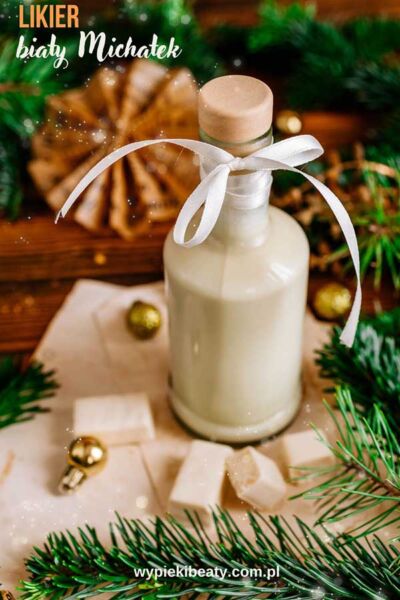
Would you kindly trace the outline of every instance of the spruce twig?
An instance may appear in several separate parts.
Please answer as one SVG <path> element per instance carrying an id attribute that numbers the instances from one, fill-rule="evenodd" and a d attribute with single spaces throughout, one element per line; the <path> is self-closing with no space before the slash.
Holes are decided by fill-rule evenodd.
<path id="1" fill-rule="evenodd" d="M 257 514 L 248 514 L 253 534 L 252 539 L 242 533 L 228 512 L 219 510 L 214 513 L 216 541 L 212 542 L 195 516 L 190 516 L 192 530 L 171 517 L 157 518 L 149 526 L 140 521 L 119 518 L 111 527 L 111 539 L 107 547 L 99 541 L 95 529 L 88 526 L 75 535 L 70 532 L 50 535 L 43 549 L 36 548 L 26 564 L 31 579 L 22 583 L 22 597 L 29 600 L 87 598 L 107 593 L 115 600 L 142 598 L 152 599 L 189 597 L 194 599 L 205 593 L 208 598 L 273 598 L 283 600 L 322 597 L 327 600 L 377 598 L 377 588 L 387 598 L 395 598 L 400 589 L 399 556 L 398 550 L 393 544 L 386 544 L 376 537 L 372 537 L 365 546 L 355 540 L 328 536 L 326 531 L 318 532 L 297 518 L 293 524 L 279 517 L 264 518 Z M 170 578 L 162 574 L 147 580 L 147 573 L 138 576 L 136 569 L 175 569 L 179 566 L 228 569 L 225 575 L 200 577 L 195 573 L 182 573 Z M 265 576 L 234 577 L 233 570 L 241 567 L 259 569 L 265 573 L 268 567 L 279 567 L 279 577 L 268 582 Z"/>
<path id="2" fill-rule="evenodd" d="M 63 89 L 69 75 L 64 73 L 61 74 L 54 69 L 52 57 L 38 59 L 22 60 L 16 57 L 17 42 L 12 38 L 2 38 L 0 45 L 0 126 L 7 128 L 22 140 L 29 139 L 42 121 L 45 102 L 47 96 Z M 76 41 L 65 41 L 68 55 L 76 45 Z M 29 44 L 30 38 L 27 34 L 25 43 Z"/>
<path id="3" fill-rule="evenodd" d="M 318 20 L 315 15 L 315 5 L 302 6 L 295 2 L 283 7 L 275 0 L 264 0 L 259 8 L 260 22 L 248 35 L 248 53 L 254 57 L 261 56 L 265 60 L 276 55 L 277 48 L 286 59 L 285 64 L 289 105 L 294 108 L 309 110 L 313 108 L 325 109 L 342 107 L 348 111 L 350 107 L 359 106 L 372 110 L 385 111 L 398 109 L 394 100 L 398 95 L 399 80 L 397 56 L 400 25 L 398 20 L 383 18 L 359 18 L 340 26 Z"/>
<path id="4" fill-rule="evenodd" d="M 163 63 L 171 66 L 182 65 L 188 67 L 200 82 L 204 82 L 223 73 L 223 69 L 220 60 L 202 30 L 198 21 L 187 0 L 168 0 L 161 2 L 154 0 L 123 0 L 122 6 L 123 12 L 131 21 L 144 43 L 148 43 L 152 35 L 156 32 L 161 43 L 167 43 L 173 37 L 182 50 L 181 55 L 176 58 L 164 59 Z"/>
<path id="5" fill-rule="evenodd" d="M 373 413 L 375 404 L 379 407 L 385 415 L 394 431 L 399 435 L 400 431 L 400 307 L 372 318 L 364 319 L 359 324 L 355 340 L 352 348 L 348 348 L 340 342 L 340 328 L 334 327 L 330 340 L 317 354 L 317 363 L 320 368 L 320 376 L 334 381 L 336 385 L 349 388 L 354 403 L 361 414 L 367 417 Z M 331 392 L 335 389 L 330 387 L 326 391 Z"/>
<path id="6" fill-rule="evenodd" d="M 45 371 L 42 364 L 35 362 L 30 364 L 26 370 L 21 373 L 14 359 L 10 357 L 5 357 L 0 362 L 0 429 L 7 427 L 11 425 L 31 420 L 34 416 L 40 413 L 48 412 L 48 409 L 40 405 L 40 401 L 47 399 L 53 396 L 55 390 L 58 386 L 55 380 L 53 371 Z"/>
<path id="7" fill-rule="evenodd" d="M 350 533 L 353 540 L 360 536 L 370 535 L 384 527 L 394 523 L 399 525 L 400 519 L 400 443 L 395 432 L 378 404 L 374 405 L 367 418 L 360 416 L 352 400 L 349 390 L 339 389 L 336 396 L 338 414 L 326 403 L 328 410 L 337 427 L 337 441 L 333 444 L 326 443 L 338 462 L 330 468 L 308 470 L 308 477 L 324 476 L 323 482 L 298 495 L 310 499 L 317 500 L 321 512 L 316 524 L 340 522 L 349 518 L 363 517 L 361 524 L 355 524 Z"/>
<path id="8" fill-rule="evenodd" d="M 366 186 L 371 198 L 371 202 L 363 204 L 361 201 L 359 208 L 353 211 L 352 219 L 356 230 L 360 255 L 360 269 L 362 278 L 368 273 L 373 272 L 374 287 L 379 290 L 385 273 L 389 276 L 396 290 L 400 289 L 400 172 L 397 173 L 395 188 L 379 186 L 381 175 L 365 170 L 363 174 Z M 345 258 L 344 270 L 348 271 L 352 266 L 352 262 L 348 260 L 349 252 L 347 244 L 342 244 L 326 258 L 326 265 Z"/>
<path id="9" fill-rule="evenodd" d="M 0 218 L 3 213 L 12 221 L 18 216 L 20 207 L 22 200 L 22 192 L 20 178 L 20 163 L 18 138 L 9 131 L 0 127 Z"/>

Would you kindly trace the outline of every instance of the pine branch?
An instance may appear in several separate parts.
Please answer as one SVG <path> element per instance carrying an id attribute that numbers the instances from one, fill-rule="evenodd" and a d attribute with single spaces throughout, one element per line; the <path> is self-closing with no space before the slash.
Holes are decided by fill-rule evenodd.
<path id="1" fill-rule="evenodd" d="M 392 54 L 398 46 L 398 42 L 400 34 L 400 21 L 379 16 L 374 18 L 368 17 L 360 17 L 344 23 L 341 30 L 346 39 L 350 41 L 355 50 L 356 54 L 360 61 L 368 62 L 390 58 Z"/>
<path id="2" fill-rule="evenodd" d="M 54 379 L 54 371 L 44 371 L 43 367 L 39 362 L 32 363 L 25 371 L 20 372 L 16 362 L 10 357 L 5 357 L 0 362 L 0 429 L 7 427 L 11 425 L 31 420 L 36 415 L 40 413 L 48 412 L 48 409 L 41 406 L 39 402 L 53 396 L 55 390 L 58 386 Z"/>
<path id="3" fill-rule="evenodd" d="M 293 45 L 293 34 L 295 31 L 306 30 L 310 24 L 314 21 L 316 11 L 315 6 L 310 4 L 306 6 L 295 2 L 286 6 L 282 6 L 273 0 L 267 0 L 260 5 L 259 13 L 260 17 L 260 22 L 249 34 L 248 42 L 250 51 L 254 53 L 259 52 L 265 52 L 266 49 L 276 47 L 282 48 Z"/>
<path id="4" fill-rule="evenodd" d="M 54 69 L 52 57 L 24 61 L 16 58 L 16 52 L 17 42 L 13 39 L 3 39 L 0 48 L 0 126 L 7 128 L 22 140 L 30 138 L 37 127 L 42 121 L 45 102 L 47 96 L 56 92 L 63 88 L 70 75 L 58 72 Z M 69 42 L 65 41 L 68 55 L 76 45 L 76 41 L 70 39 Z M 29 36 L 26 36 L 26 43 L 29 44 Z"/>
<path id="5" fill-rule="evenodd" d="M 360 269 L 362 278 L 368 273 L 373 272 L 375 290 L 380 288 L 385 272 L 391 280 L 395 289 L 400 289 L 400 171 L 398 171 L 396 185 L 392 188 L 380 185 L 382 176 L 366 171 L 363 175 L 367 189 L 371 197 L 371 203 L 360 203 L 359 208 L 353 211 L 352 219 L 356 230 L 360 255 Z M 344 272 L 352 268 L 352 261 L 348 260 L 349 252 L 346 244 L 342 244 L 327 257 L 327 264 L 340 260 L 346 259 L 344 266 Z"/>
<path id="6" fill-rule="evenodd" d="M 18 216 L 19 211 L 22 200 L 22 194 L 20 178 L 20 160 L 19 153 L 20 149 L 18 139 L 12 133 L 5 129 L 0 129 L 0 217 L 4 213 L 8 219 L 13 220 Z"/>
<path id="7" fill-rule="evenodd" d="M 291 107 L 309 110 L 315 108 L 325 109 L 342 107 L 347 110 L 353 106 L 362 106 L 372 110 L 396 110 L 399 82 L 397 57 L 400 22 L 394 19 L 376 18 L 360 18 L 341 26 L 316 20 L 314 5 L 302 6 L 295 2 L 282 8 L 275 0 L 265 0 L 260 6 L 260 23 L 248 34 L 248 53 L 253 59 L 262 56 L 264 65 L 268 58 L 279 56 L 280 76 L 284 75 L 288 78 L 287 93 L 288 102 Z M 282 63 L 286 71 L 282 74 Z"/>
<path id="8" fill-rule="evenodd" d="M 297 518 L 292 526 L 284 518 L 272 517 L 267 520 L 256 514 L 249 514 L 254 541 L 242 533 L 227 511 L 216 511 L 214 515 L 216 541 L 212 541 L 195 516 L 190 517 L 192 528 L 188 528 L 173 518 L 157 519 L 149 526 L 138 520 L 118 519 L 111 527 L 110 543 L 107 548 L 100 542 L 95 529 L 88 526 L 77 534 L 50 534 L 43 549 L 36 548 L 26 564 L 31 579 L 22 583 L 22 598 L 32 600 L 86 598 L 108 593 L 113 600 L 140 598 L 197 598 L 204 593 L 209 598 L 273 598 L 283 600 L 322 597 L 326 600 L 376 598 L 378 589 L 386 599 L 397 598 L 400 589 L 399 554 L 397 547 L 372 537 L 365 546 L 355 540 L 331 537 L 324 529 L 321 534 Z M 210 573 L 202 577 L 195 573 L 181 572 L 169 578 L 163 574 L 147 579 L 148 575 L 137 576 L 136 569 L 174 569 L 185 566 L 197 569 L 219 568 L 223 574 L 217 576 Z M 233 570 L 241 567 L 259 569 L 265 574 L 268 568 L 279 567 L 279 577 L 268 582 L 266 577 L 234 577 Z"/>
<path id="9" fill-rule="evenodd" d="M 123 14 L 127 16 L 135 26 L 138 35 L 147 43 L 155 31 L 161 43 L 168 43 L 171 37 L 174 37 L 176 43 L 183 49 L 179 57 L 168 60 L 163 60 L 163 64 L 174 66 L 181 65 L 188 67 L 201 83 L 222 74 L 223 70 L 217 55 L 206 38 L 187 0 L 168 0 L 164 2 L 158 2 L 154 0 L 123 0 Z"/>
<path id="10" fill-rule="evenodd" d="M 368 418 L 375 411 L 374 404 L 382 410 L 396 434 L 400 435 L 400 307 L 371 319 L 365 319 L 360 322 L 354 343 L 352 348 L 348 348 L 341 343 L 339 338 L 341 330 L 337 327 L 333 330 L 330 341 L 317 354 L 317 363 L 320 368 L 320 376 L 332 380 L 339 386 L 349 387 L 353 401 L 360 413 Z M 326 391 L 334 391 L 331 387 Z"/>
<path id="11" fill-rule="evenodd" d="M 325 402 L 332 419 L 336 423 L 338 439 L 334 444 L 330 444 L 321 439 L 330 449 L 338 462 L 330 468 L 310 470 L 303 478 L 325 477 L 323 482 L 298 495 L 310 499 L 317 500 L 322 513 L 316 524 L 341 522 L 348 518 L 355 518 L 362 515 L 363 519 L 362 524 L 356 524 L 349 534 L 360 536 L 369 535 L 393 523 L 400 525 L 400 443 L 396 434 L 382 410 L 375 404 L 368 419 L 360 416 L 351 398 L 350 391 L 339 388 L 336 398 L 338 414 Z"/>
<path id="12" fill-rule="evenodd" d="M 352 92 L 360 105 L 370 110 L 385 111 L 394 109 L 394 107 L 392 99 L 394 95 L 400 96 L 400 67 L 396 66 L 390 67 L 379 61 L 368 64 L 360 64 L 355 68 L 354 72 L 345 83 L 345 87 Z"/>
<path id="13" fill-rule="evenodd" d="M 4 212 L 8 218 L 14 219 L 18 216 L 22 198 L 20 171 L 23 162 L 21 158 L 21 151 L 42 121 L 47 96 L 63 89 L 71 74 L 60 73 L 53 68 L 53 57 L 24 61 L 16 58 L 16 51 L 17 41 L 11 38 L 4 38 L 0 39 L 0 192 L 0 213 Z M 64 40 L 68 55 L 76 45 L 76 40 Z M 33 34 L 26 35 L 26 43 L 28 43 Z"/>

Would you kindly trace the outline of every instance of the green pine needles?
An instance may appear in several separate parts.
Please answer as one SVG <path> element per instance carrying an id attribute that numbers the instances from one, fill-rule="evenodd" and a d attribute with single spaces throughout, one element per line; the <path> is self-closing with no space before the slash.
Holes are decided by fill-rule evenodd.
<path id="1" fill-rule="evenodd" d="M 368 274 L 372 274 L 374 288 L 379 290 L 385 274 L 396 290 L 400 290 L 400 171 L 395 167 L 396 178 L 395 185 L 390 188 L 388 184 L 381 185 L 382 176 L 367 170 L 363 173 L 366 188 L 370 196 L 370 202 L 360 202 L 352 208 L 352 221 L 356 229 L 360 258 L 360 270 L 362 278 Z M 340 244 L 327 258 L 327 265 L 344 259 L 344 272 L 352 268 L 352 263 L 349 259 L 349 251 L 346 244 Z"/>
<path id="2" fill-rule="evenodd" d="M 248 47 L 253 56 L 261 55 L 264 59 L 278 50 L 287 57 L 286 67 L 288 78 L 288 99 L 291 106 L 303 109 L 321 108 L 325 109 L 342 107 L 347 110 L 353 105 L 371 110 L 393 110 L 397 107 L 394 99 L 399 92 L 399 64 L 394 58 L 397 54 L 400 31 L 400 21 L 382 18 L 359 18 L 341 26 L 315 19 L 315 5 L 304 6 L 297 3 L 282 6 L 274 0 L 265 0 L 260 6 L 260 23 L 248 33 Z"/>
<path id="3" fill-rule="evenodd" d="M 257 514 L 249 514 L 253 534 L 250 538 L 242 533 L 227 511 L 216 511 L 214 515 L 215 541 L 211 540 L 209 535 L 195 517 L 189 516 L 191 529 L 171 517 L 146 524 L 138 520 L 117 519 L 111 526 L 110 543 L 106 547 L 100 542 L 94 529 L 88 526 L 77 534 L 51 534 L 43 550 L 37 547 L 26 563 L 32 579 L 21 584 L 22 598 L 33 600 L 83 599 L 108 594 L 113 600 L 199 598 L 203 593 L 208 599 L 247 598 L 271 598 L 282 600 L 293 600 L 323 598 L 327 600 L 348 599 L 358 600 L 367 599 L 398 598 L 400 593 L 399 551 L 395 544 L 385 543 L 375 536 L 365 544 L 346 536 L 334 537 L 326 530 L 311 528 L 297 518 L 293 524 L 277 517 L 266 519 Z M 267 574 L 269 568 L 276 569 L 276 576 L 269 580 L 264 576 L 235 576 L 235 569 L 256 569 Z M 138 575 L 139 570 L 153 569 L 182 571 L 174 577 L 168 577 L 159 572 L 158 576 Z M 219 574 L 202 577 L 183 571 L 185 567 L 219 570 Z"/>
<path id="4" fill-rule="evenodd" d="M 55 71 L 53 64 L 53 58 L 25 61 L 15 58 L 17 43 L 14 38 L 2 37 L 0 41 L 0 217 L 3 212 L 9 219 L 15 219 L 18 215 L 22 197 L 21 172 L 23 165 L 23 160 L 31 136 L 43 120 L 45 101 L 48 95 L 55 93 L 61 90 L 68 79 L 68 74 L 59 75 Z M 70 42 L 67 46 L 67 53 L 70 52 L 75 42 Z"/>
<path id="5" fill-rule="evenodd" d="M 9 219 L 13 220 L 17 218 L 22 202 L 22 191 L 20 177 L 20 161 L 18 153 L 18 138 L 14 135 L 6 128 L 0 127 L 0 217 L 2 213 L 6 214 Z"/>
<path id="6" fill-rule="evenodd" d="M 316 524 L 340 522 L 341 526 L 347 526 L 354 539 L 358 537 L 371 534 L 391 524 L 400 525 L 400 440 L 379 405 L 375 404 L 366 418 L 359 415 L 353 403 L 349 390 L 338 389 L 336 399 L 339 415 L 325 403 L 337 428 L 337 441 L 333 444 L 328 444 L 321 437 L 321 443 L 326 443 L 337 460 L 332 467 L 311 470 L 307 473 L 313 477 L 320 476 L 325 480 L 301 495 L 306 498 L 317 500 L 320 514 Z"/>
<path id="7" fill-rule="evenodd" d="M 205 83 L 208 79 L 223 74 L 221 60 L 204 34 L 187 0 L 167 0 L 163 2 L 159 2 L 152 0 L 122 0 L 122 14 L 127 16 L 146 44 L 156 32 L 160 41 L 167 44 L 172 36 L 183 51 L 176 59 L 163 60 L 163 64 L 173 67 L 180 65 L 188 67 L 193 73 L 200 83 Z"/>
<path id="8" fill-rule="evenodd" d="M 9 357 L 5 357 L 0 362 L 0 429 L 7 427 L 11 425 L 31 420 L 35 415 L 48 411 L 48 409 L 42 406 L 40 402 L 53 396 L 55 390 L 58 386 L 54 378 L 54 373 L 51 371 L 45 371 L 42 365 L 36 362 L 29 365 L 27 369 L 21 372 L 13 358 Z"/>
<path id="9" fill-rule="evenodd" d="M 340 342 L 340 328 L 334 327 L 330 341 L 317 354 L 317 363 L 320 368 L 321 376 L 349 389 L 354 403 L 359 413 L 368 417 L 374 414 L 376 406 L 382 410 L 396 434 L 400 437 L 400 307 L 371 318 L 360 321 L 353 347 L 349 349 Z M 326 391 L 335 391 L 331 387 Z"/>

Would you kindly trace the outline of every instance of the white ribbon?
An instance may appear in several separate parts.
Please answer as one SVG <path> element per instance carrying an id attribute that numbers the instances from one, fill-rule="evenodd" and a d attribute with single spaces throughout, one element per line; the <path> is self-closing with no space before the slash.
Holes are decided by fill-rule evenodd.
<path id="1" fill-rule="evenodd" d="M 361 307 L 361 294 L 359 253 L 355 231 L 347 211 L 333 192 L 319 180 L 295 167 L 315 159 L 323 153 L 322 147 L 314 137 L 309 135 L 301 135 L 292 137 L 265 147 L 243 158 L 239 158 L 222 149 L 204 142 L 184 139 L 158 139 L 131 143 L 115 150 L 96 164 L 82 179 L 69 196 L 57 216 L 56 223 L 60 216 L 64 217 L 80 195 L 99 174 L 129 153 L 159 143 L 171 143 L 192 151 L 200 157 L 202 164 L 202 180 L 186 201 L 179 214 L 174 229 L 174 239 L 177 244 L 188 247 L 202 243 L 213 230 L 225 200 L 229 199 L 240 208 L 250 208 L 265 200 L 268 182 L 271 178 L 271 172 L 278 169 L 299 173 L 314 185 L 327 202 L 334 214 L 341 228 L 349 248 L 357 279 L 357 287 L 351 311 L 340 338 L 345 345 L 350 347 L 353 343 Z M 256 189 L 247 189 L 245 194 L 235 193 L 228 184 L 229 175 L 233 171 L 249 171 L 249 183 L 253 181 Z M 203 210 L 198 227 L 192 238 L 186 240 L 186 234 L 191 221 L 201 207 Z M 261 173 L 267 177 L 257 177 Z"/>

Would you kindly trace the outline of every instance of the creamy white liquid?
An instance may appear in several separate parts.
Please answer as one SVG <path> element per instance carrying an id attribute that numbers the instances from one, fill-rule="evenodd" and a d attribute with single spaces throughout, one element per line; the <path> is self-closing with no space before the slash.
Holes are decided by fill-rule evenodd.
<path id="1" fill-rule="evenodd" d="M 175 244 L 170 233 L 165 244 L 164 257 L 167 285 L 170 331 L 172 388 L 171 393 L 172 405 L 181 420 L 200 435 L 222 441 L 253 441 L 274 433 L 288 424 L 297 411 L 300 395 L 302 333 L 306 298 L 309 251 L 305 234 L 294 220 L 279 209 L 265 205 L 253 210 L 235 210 L 225 205 L 213 234 L 201 245 L 187 249 Z"/>

